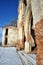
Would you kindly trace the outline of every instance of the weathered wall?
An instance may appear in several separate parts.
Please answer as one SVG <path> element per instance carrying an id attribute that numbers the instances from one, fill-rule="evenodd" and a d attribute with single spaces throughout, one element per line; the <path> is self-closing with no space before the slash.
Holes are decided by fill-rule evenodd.
<path id="1" fill-rule="evenodd" d="M 37 65 L 43 65 L 43 18 L 41 21 L 40 19 L 40 23 L 39 21 L 35 26 L 35 33 L 36 37 L 34 38 L 36 38 L 37 50 Z"/>
<path id="2" fill-rule="evenodd" d="M 26 40 L 25 43 L 25 52 L 28 53 L 32 50 L 30 50 L 31 48 L 31 38 L 30 34 L 31 36 L 30 32 L 30 28 L 31 24 L 30 25 L 31 20 L 30 22 L 31 16 L 31 0 L 27 0 L 27 4 L 25 13 L 25 17 L 24 28 L 24 32 Z"/>
<path id="3" fill-rule="evenodd" d="M 25 51 L 27 51 L 27 49 L 26 49 L 26 44 L 28 46 L 28 51 L 29 51 L 29 46 L 33 45 L 34 46 L 34 44 L 32 44 L 32 41 L 33 41 L 32 37 L 31 37 L 31 29 L 30 29 L 31 27 L 30 26 L 31 26 L 31 0 L 26 0 L 26 1 L 25 0 L 21 0 L 19 1 L 19 7 L 18 7 L 18 22 L 17 22 L 17 27 L 18 27 L 19 44 L 20 44 L 21 48 L 24 48 L 24 45 L 25 45 Z M 24 41 L 24 39 L 26 40 Z M 25 35 L 25 38 L 24 38 Z M 31 40 L 32 39 L 32 41 Z M 25 2 L 24 2 L 25 1 Z M 28 43 L 28 44 L 27 44 Z"/>
<path id="4" fill-rule="evenodd" d="M 3 28 L 3 32 L 2 39 L 2 46 L 15 46 L 16 44 L 17 42 L 18 44 L 18 32 L 17 27 L 11 26 L 7 26 Z M 5 35 L 6 29 L 7 27 L 8 29 L 8 35 Z M 7 38 L 7 45 L 5 45 L 5 38 Z"/>
<path id="5" fill-rule="evenodd" d="M 35 24 L 43 18 L 43 0 L 31 0 L 31 4 L 33 17 L 33 25 L 35 28 Z"/>
<path id="6" fill-rule="evenodd" d="M 37 65 L 43 65 L 43 0 L 31 0 L 32 8 L 33 20 L 33 25 L 35 32 L 35 36 L 37 47 Z"/>
<path id="7" fill-rule="evenodd" d="M 23 24 L 24 20 L 23 22 L 24 17 L 25 7 L 25 3 L 24 5 L 23 0 L 20 0 L 18 10 L 18 23 L 17 21 L 18 31 L 19 41 L 19 45 L 22 50 L 24 47 L 24 26 L 23 28 L 24 22 Z"/>
<path id="8" fill-rule="evenodd" d="M 4 37 L 5 33 L 5 28 L 3 28 L 2 37 L 2 46 L 4 46 L 5 36 Z"/>
<path id="9" fill-rule="evenodd" d="M 18 40 L 17 35 L 18 37 L 18 32 L 16 27 L 11 27 L 10 29 L 9 27 L 8 36 L 8 45 L 12 45 L 12 46 L 16 44 Z"/>

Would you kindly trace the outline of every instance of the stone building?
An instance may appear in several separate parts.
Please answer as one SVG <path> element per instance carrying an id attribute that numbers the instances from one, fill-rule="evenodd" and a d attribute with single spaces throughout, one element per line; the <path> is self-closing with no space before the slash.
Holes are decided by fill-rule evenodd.
<path id="1" fill-rule="evenodd" d="M 17 24 L 18 30 L 19 40 L 19 44 L 21 49 L 25 49 L 25 52 L 31 52 L 31 48 L 35 46 L 34 41 L 31 34 L 31 15 L 32 17 L 31 12 L 31 0 L 19 0 L 18 13 L 18 19 Z"/>
<path id="2" fill-rule="evenodd" d="M 19 0 L 19 6 L 18 6 L 18 20 L 17 20 L 17 27 L 15 27 L 14 25 L 12 25 L 12 23 L 14 24 L 12 21 L 11 24 L 9 26 L 6 26 L 3 28 L 3 40 L 2 40 L 2 45 L 4 45 L 5 44 L 5 45 L 10 45 L 10 46 L 13 46 L 14 43 L 15 43 L 16 40 L 15 39 L 17 39 L 18 42 L 17 47 L 20 50 L 20 49 L 24 49 L 26 53 L 31 52 L 31 48 L 35 46 L 34 40 L 31 34 L 31 17 L 32 15 L 31 15 L 31 0 Z M 5 33 L 8 35 L 5 35 Z M 9 37 L 11 37 L 9 38 Z M 12 39 L 10 40 L 10 39 Z M 17 32 L 16 32 L 17 31 Z M 17 33 L 17 34 L 16 33 Z M 18 37 L 18 38 L 17 37 Z M 6 42 L 7 42 L 7 43 Z M 6 43 L 6 44 L 5 44 Z"/>
<path id="3" fill-rule="evenodd" d="M 37 65 L 43 65 L 43 0 L 20 0 L 20 3 L 19 3 L 20 4 L 18 10 L 19 12 L 18 12 L 18 32 L 19 32 L 20 40 L 19 41 L 20 41 L 20 43 L 19 42 L 20 46 L 22 46 L 22 48 L 24 48 L 25 51 L 27 53 L 27 52 L 31 52 L 32 45 L 35 47 L 37 45 Z M 35 46 L 34 46 L 34 44 L 32 44 L 32 42 L 35 43 Z M 30 19 L 33 18 L 33 20 Z M 32 31 L 31 31 L 32 28 Z M 25 12 L 23 13 L 23 12 Z M 32 27 L 31 26 L 32 25 Z M 34 31 L 34 32 L 33 31 Z M 21 33 L 21 34 L 20 34 Z M 23 46 L 24 45 L 24 46 Z M 21 47 L 20 48 L 21 48 Z"/>
<path id="4" fill-rule="evenodd" d="M 8 46 L 6 45 L 14 46 L 16 42 L 17 46 L 17 49 L 20 49 L 18 50 L 23 49 L 24 49 L 26 53 L 28 53 L 32 51 L 32 49 L 30 48 L 38 46 L 37 47 L 37 65 L 43 65 L 43 0 L 19 0 L 18 13 L 17 27 L 10 25 L 11 26 L 6 26 L 3 28 L 3 32 L 2 43 L 3 47 L 4 45 Z"/>
<path id="5" fill-rule="evenodd" d="M 37 59 L 36 57 L 37 61 L 37 65 L 43 65 L 43 0 L 31 0 L 32 9 L 33 19 L 33 28 L 35 32 L 35 37 L 37 48 Z"/>
<path id="6" fill-rule="evenodd" d="M 11 24 L 3 27 L 3 31 L 2 38 L 2 46 L 15 46 L 18 42 L 18 31 L 16 26 L 14 26 L 14 23 L 12 26 L 13 21 Z"/>

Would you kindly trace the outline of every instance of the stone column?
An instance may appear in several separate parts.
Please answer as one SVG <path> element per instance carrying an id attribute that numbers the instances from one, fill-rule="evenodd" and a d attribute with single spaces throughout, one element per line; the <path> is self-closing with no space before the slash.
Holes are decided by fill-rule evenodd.
<path id="1" fill-rule="evenodd" d="M 35 31 L 35 36 L 37 47 L 37 58 L 36 56 L 37 65 L 43 65 L 43 0 L 31 0 L 32 9 L 33 19 L 33 28 Z"/>
<path id="2" fill-rule="evenodd" d="M 25 53 L 29 53 L 31 50 L 31 43 L 30 30 L 30 24 L 31 12 L 31 0 L 28 0 L 26 8 L 25 17 L 24 27 L 25 39 L 26 37 L 25 46 Z"/>
<path id="3" fill-rule="evenodd" d="M 23 1 L 24 0 L 20 0 L 18 10 L 18 21 L 17 25 L 18 27 L 18 33 L 19 41 L 19 45 L 20 49 L 23 49 L 24 47 L 24 26 L 23 28 L 24 22 L 23 24 L 24 20 L 23 22 L 24 16 L 25 9 L 25 5 Z"/>

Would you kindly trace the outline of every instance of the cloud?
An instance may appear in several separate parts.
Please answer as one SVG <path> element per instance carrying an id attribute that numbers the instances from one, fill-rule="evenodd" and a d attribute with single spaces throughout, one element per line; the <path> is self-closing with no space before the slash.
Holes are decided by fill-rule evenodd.
<path id="1" fill-rule="evenodd" d="M 2 27 L 0 27 L 0 34 L 2 34 Z"/>
<path id="2" fill-rule="evenodd" d="M 0 27 L 0 43 L 2 40 L 2 27 Z"/>

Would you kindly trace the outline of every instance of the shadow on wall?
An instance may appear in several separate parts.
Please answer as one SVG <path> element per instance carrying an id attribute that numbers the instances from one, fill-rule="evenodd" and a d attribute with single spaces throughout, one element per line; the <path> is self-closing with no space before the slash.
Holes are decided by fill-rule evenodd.
<path id="1" fill-rule="evenodd" d="M 32 28 L 33 24 L 33 17 L 32 15 L 31 22 L 31 34 L 34 40 L 35 46 L 35 47 L 32 47 L 32 52 L 36 47 L 37 45 L 36 44 L 35 36 L 35 32 Z"/>

